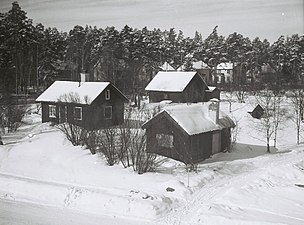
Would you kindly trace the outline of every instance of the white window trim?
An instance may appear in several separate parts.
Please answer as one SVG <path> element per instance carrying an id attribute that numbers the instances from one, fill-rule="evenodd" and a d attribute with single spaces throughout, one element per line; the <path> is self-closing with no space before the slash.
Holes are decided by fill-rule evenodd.
<path id="1" fill-rule="evenodd" d="M 111 96 L 111 93 L 109 89 L 108 88 L 105 92 L 105 98 L 106 100 L 110 100 Z"/>
<path id="2" fill-rule="evenodd" d="M 82 116 L 82 107 L 74 107 L 74 120 L 77 120 L 81 121 L 83 117 Z M 76 118 L 75 115 L 75 111 L 76 109 L 80 109 L 80 118 Z"/>
<path id="3" fill-rule="evenodd" d="M 57 117 L 56 113 L 57 115 L 57 106 L 55 105 L 50 105 L 48 106 L 49 108 L 49 118 L 56 118 Z"/>
<path id="4" fill-rule="evenodd" d="M 112 119 L 113 112 L 112 111 L 112 106 L 105 106 L 104 109 L 104 119 Z M 111 110 L 111 116 L 107 118 L 106 115 L 106 108 L 110 108 Z"/>

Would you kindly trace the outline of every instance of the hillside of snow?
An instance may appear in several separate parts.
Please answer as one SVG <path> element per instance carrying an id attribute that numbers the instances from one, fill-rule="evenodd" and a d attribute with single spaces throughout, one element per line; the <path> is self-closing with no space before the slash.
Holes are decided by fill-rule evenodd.
<path id="1" fill-rule="evenodd" d="M 271 148 L 271 153 L 267 155 L 264 135 L 256 129 L 257 120 L 248 114 L 255 106 L 254 99 L 249 99 L 244 103 L 233 103 L 230 114 L 228 102 L 222 101 L 220 106 L 223 111 L 238 121 L 239 131 L 237 142 L 231 152 L 219 153 L 199 164 L 196 172 L 188 172 L 182 163 L 172 160 L 167 160 L 154 172 L 139 175 L 131 169 L 124 169 L 122 165 L 108 166 L 100 154 L 92 155 L 88 149 L 73 146 L 56 127 L 41 123 L 40 115 L 34 113 L 27 115 L 22 126 L 17 132 L 3 136 L 4 145 L 0 147 L 0 224 L 35 224 L 33 219 L 23 215 L 21 223 L 13 212 L 15 205 L 25 208 L 50 209 L 39 219 L 39 224 L 75 224 L 181 224 L 266 224 L 304 224 L 304 188 L 300 186 L 304 184 L 304 144 L 296 145 L 296 136 L 295 125 L 291 119 L 284 121 L 279 132 L 277 146 Z M 51 212 L 57 213 L 58 217 L 50 217 Z M 105 215 L 108 219 L 101 222 Z M 166 191 L 169 186 L 172 190 Z"/>

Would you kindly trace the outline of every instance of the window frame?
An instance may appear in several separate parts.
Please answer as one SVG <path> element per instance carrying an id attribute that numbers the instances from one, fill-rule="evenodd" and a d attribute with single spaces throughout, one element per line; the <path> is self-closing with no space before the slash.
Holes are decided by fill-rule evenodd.
<path id="1" fill-rule="evenodd" d="M 57 105 L 48 105 L 49 109 L 49 118 L 57 118 Z"/>
<path id="2" fill-rule="evenodd" d="M 111 110 L 113 110 L 112 106 L 105 106 L 104 109 L 104 119 L 108 120 L 113 118 L 113 111 Z M 110 109 L 110 113 L 111 111 L 110 116 L 111 117 L 106 117 L 106 109 Z"/>
<path id="3" fill-rule="evenodd" d="M 111 98 L 111 94 L 110 89 L 107 89 L 105 92 L 105 100 L 110 100 Z"/>
<path id="4" fill-rule="evenodd" d="M 73 110 L 74 121 L 75 120 L 82 121 L 83 117 L 83 107 L 79 106 L 75 106 Z M 80 109 L 80 118 L 76 118 L 76 110 L 77 110 Z"/>

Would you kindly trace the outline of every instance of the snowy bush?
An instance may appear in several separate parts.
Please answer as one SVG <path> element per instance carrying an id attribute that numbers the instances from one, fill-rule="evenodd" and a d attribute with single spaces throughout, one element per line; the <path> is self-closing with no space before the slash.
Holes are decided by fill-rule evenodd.
<path id="1" fill-rule="evenodd" d="M 86 142 L 85 140 L 87 137 L 87 130 L 81 127 L 71 123 L 63 123 L 58 125 L 59 130 L 61 130 L 65 135 L 68 140 L 75 146 L 84 144 Z"/>
<path id="2" fill-rule="evenodd" d="M 24 105 L 10 105 L 7 110 L 6 117 L 7 122 L 6 126 L 8 127 L 8 132 L 14 132 L 21 126 L 23 117 L 24 117 L 27 111 L 27 107 Z"/>

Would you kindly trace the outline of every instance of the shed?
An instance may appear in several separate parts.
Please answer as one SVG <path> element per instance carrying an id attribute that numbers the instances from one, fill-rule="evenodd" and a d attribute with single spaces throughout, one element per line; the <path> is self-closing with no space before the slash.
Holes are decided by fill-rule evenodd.
<path id="1" fill-rule="evenodd" d="M 263 117 L 264 111 L 263 107 L 259 104 L 252 110 L 254 111 L 250 112 L 249 112 L 252 117 L 257 119 L 261 119 L 262 115 Z"/>
<path id="2" fill-rule="evenodd" d="M 180 104 L 166 107 L 159 113 L 143 124 L 142 128 L 146 129 L 147 141 L 147 151 L 171 158 L 186 163 L 196 163 L 208 158 L 213 154 L 223 151 L 229 147 L 231 143 L 230 132 L 231 128 L 235 126 L 234 122 L 226 115 L 222 113 L 215 113 L 218 115 L 218 119 L 213 118 L 214 112 L 209 110 L 214 110 L 214 108 L 210 107 L 211 103 L 198 103 L 196 104 Z"/>
<path id="3" fill-rule="evenodd" d="M 207 89 L 207 85 L 197 72 L 164 72 L 160 71 L 156 75 L 145 88 L 149 95 L 149 102 L 160 102 L 163 100 L 171 100 L 174 102 L 178 102 L 182 103 L 189 102 L 200 102 L 205 101 L 205 90 Z"/>
<path id="4" fill-rule="evenodd" d="M 204 91 L 206 92 L 206 96 L 205 98 L 209 100 L 215 98 L 219 100 L 220 100 L 220 90 L 216 87 L 212 86 L 208 86 L 208 88 Z"/>
<path id="5" fill-rule="evenodd" d="M 124 103 L 129 100 L 113 85 L 109 82 L 82 82 L 60 81 L 55 81 L 52 85 L 41 94 L 35 101 L 42 103 L 42 122 L 52 122 L 57 124 L 67 122 L 75 124 L 90 130 L 116 125 L 120 124 L 124 122 Z"/>

